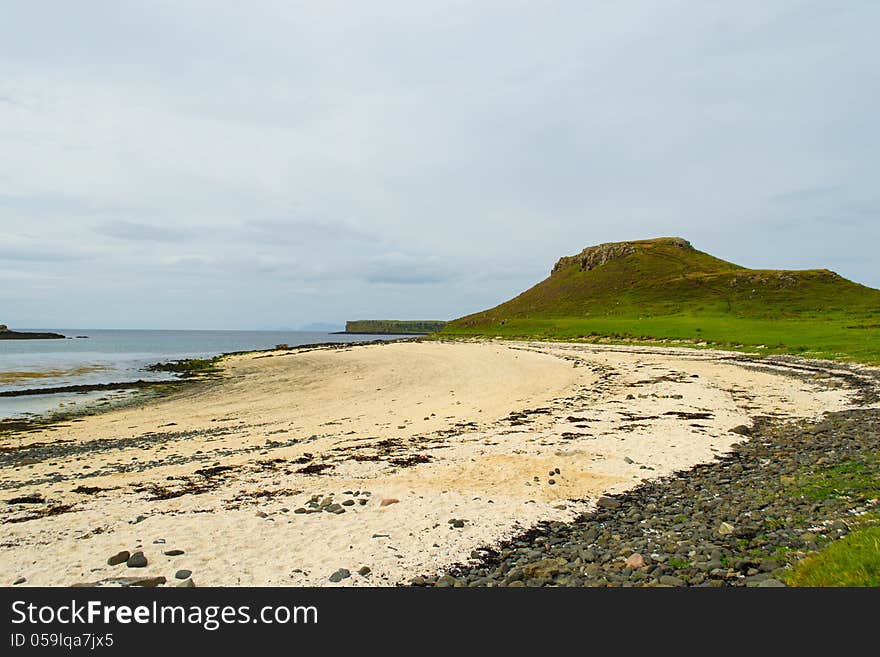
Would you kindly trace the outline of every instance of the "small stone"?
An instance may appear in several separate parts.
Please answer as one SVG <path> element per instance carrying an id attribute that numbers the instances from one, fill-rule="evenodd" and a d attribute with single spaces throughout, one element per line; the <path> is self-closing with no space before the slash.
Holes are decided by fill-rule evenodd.
<path id="1" fill-rule="evenodd" d="M 634 460 L 628 457 L 624 457 L 624 462 L 628 464 L 633 464 L 635 463 Z"/>
<path id="2" fill-rule="evenodd" d="M 549 479 L 548 482 L 549 485 L 554 485 L 556 483 L 554 479 Z"/>
<path id="3" fill-rule="evenodd" d="M 328 578 L 330 582 L 337 583 L 352 576 L 349 570 L 341 568 L 336 571 Z"/>
<path id="4" fill-rule="evenodd" d="M 174 549 L 166 551 L 163 554 L 166 556 L 170 556 L 170 557 L 182 555 L 186 553 L 182 550 L 178 549 Z"/>
<path id="5" fill-rule="evenodd" d="M 399 500 L 395 498 L 384 498 L 386 499 L 382 499 L 380 503 L 380 507 L 385 507 L 394 504 L 399 503 Z"/>
<path id="6" fill-rule="evenodd" d="M 677 587 L 684 586 L 685 582 L 681 579 L 677 577 L 669 575 L 664 575 L 659 578 L 659 582 L 664 585 L 669 586 L 673 586 Z"/>
<path id="7" fill-rule="evenodd" d="M 107 559 L 107 565 L 113 566 L 121 564 L 127 562 L 131 555 L 129 551 L 121 551 Z"/>
<path id="8" fill-rule="evenodd" d="M 255 514 L 255 516 L 260 518 L 264 518 L 268 517 L 268 514 L 263 511 L 257 511 Z"/>
<path id="9" fill-rule="evenodd" d="M 141 550 L 131 555 L 126 561 L 126 565 L 131 568 L 139 568 L 146 567 L 148 563 L 147 559 Z"/>
<path id="10" fill-rule="evenodd" d="M 606 496 L 601 496 L 597 501 L 597 507 L 611 510 L 616 509 L 620 507 L 620 501 L 614 498 Z"/>
<path id="11" fill-rule="evenodd" d="M 307 510 L 305 508 L 301 507 L 300 508 L 296 508 L 294 511 L 295 514 L 303 514 L 307 513 Z"/>
<path id="12" fill-rule="evenodd" d="M 717 530 L 717 533 L 722 536 L 731 535 L 736 531 L 735 527 L 731 524 L 726 522 L 721 522 Z"/>
<path id="13" fill-rule="evenodd" d="M 557 475 L 560 475 L 561 473 L 560 467 L 559 469 L 558 467 L 554 469 L 554 473 Z"/>
<path id="14" fill-rule="evenodd" d="M 13 586 L 19 585 L 24 583 L 27 581 L 26 577 L 21 576 L 23 577 L 19 577 L 13 581 Z"/>
<path id="15" fill-rule="evenodd" d="M 176 579 L 184 580 L 190 578 L 192 574 L 192 571 L 187 569 L 180 569 L 175 574 Z"/>
<path id="16" fill-rule="evenodd" d="M 774 578 L 768 578 L 758 583 L 757 587 L 761 588 L 772 587 L 785 587 L 786 585 L 782 582 Z"/>
<path id="17" fill-rule="evenodd" d="M 635 569 L 640 568 L 644 566 L 644 560 L 643 556 L 639 553 L 634 553 L 627 558 L 625 562 L 626 567 Z"/>
<path id="18" fill-rule="evenodd" d="M 133 524 L 137 524 L 145 520 L 146 520 L 146 516 L 140 515 L 133 521 Z"/>
<path id="19" fill-rule="evenodd" d="M 194 581 L 190 578 L 181 582 L 176 585 L 177 587 L 186 588 L 194 588 L 195 586 Z"/>
<path id="20" fill-rule="evenodd" d="M 354 500 L 344 500 L 346 501 L 342 502 L 342 506 L 352 506 L 356 503 L 355 502 Z"/>
<path id="21" fill-rule="evenodd" d="M 357 571 L 359 575 L 364 576 L 365 576 L 371 573 L 371 569 L 367 566 L 363 566 Z"/>
<path id="22" fill-rule="evenodd" d="M 415 577 L 411 579 L 411 583 L 414 587 L 415 586 L 421 587 L 426 586 L 427 582 L 424 578 L 420 576 Z"/>

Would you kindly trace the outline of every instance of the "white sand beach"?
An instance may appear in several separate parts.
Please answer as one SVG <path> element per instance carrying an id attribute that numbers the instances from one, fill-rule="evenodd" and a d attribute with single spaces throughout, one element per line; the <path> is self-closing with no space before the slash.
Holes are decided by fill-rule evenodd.
<path id="1" fill-rule="evenodd" d="M 227 357 L 219 380 L 195 385 L 177 394 L 2 440 L 5 453 L 29 454 L 0 468 L 0 500 L 39 495 L 45 503 L 1 504 L 0 572 L 9 581 L 24 577 L 26 586 L 65 586 L 94 583 L 113 584 L 117 577 L 165 577 L 172 586 L 177 569 L 191 570 L 196 586 L 396 585 L 469 559 L 474 549 L 494 545 L 542 520 L 567 520 L 588 509 L 602 493 L 623 491 L 641 482 L 711 460 L 745 437 L 730 430 L 760 415 L 801 418 L 850 407 L 853 388 L 832 370 L 817 373 L 719 351 L 547 343 L 419 341 L 271 352 Z M 122 550 L 143 551 L 149 563 L 143 568 L 107 565 L 107 558 Z M 340 568 L 352 575 L 334 583 L 328 578 Z"/>

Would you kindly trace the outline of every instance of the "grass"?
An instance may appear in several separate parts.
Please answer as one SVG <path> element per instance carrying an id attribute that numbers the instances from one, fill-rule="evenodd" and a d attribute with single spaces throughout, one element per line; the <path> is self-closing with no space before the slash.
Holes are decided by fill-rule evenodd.
<path id="1" fill-rule="evenodd" d="M 825 467 L 807 469 L 795 479 L 794 483 L 787 485 L 787 493 L 818 501 L 835 498 L 843 498 L 855 501 L 880 499 L 880 452 L 866 452 L 856 459 Z"/>
<path id="2" fill-rule="evenodd" d="M 786 582 L 789 586 L 811 587 L 880 587 L 880 526 L 873 526 L 858 530 L 839 540 L 831 543 L 821 551 L 808 556 L 799 562 L 793 570 L 785 576 Z"/>
<path id="3" fill-rule="evenodd" d="M 211 358 L 203 359 L 185 359 L 169 362 L 152 364 L 145 369 L 151 371 L 165 371 L 179 373 L 189 376 L 208 374 L 214 374 L 220 371 L 219 364 L 224 356 L 220 355 Z"/>
<path id="4" fill-rule="evenodd" d="M 880 364 L 880 324 L 867 328 L 853 328 L 853 316 L 825 314 L 807 315 L 792 319 L 743 318 L 727 315 L 681 315 L 656 316 L 576 318 L 565 317 L 508 319 L 504 324 L 489 325 L 478 330 L 453 324 L 437 335 L 441 337 L 498 337 L 508 339 L 529 339 L 638 344 L 653 344 L 659 341 L 686 346 L 719 347 L 768 355 L 775 354 L 794 354 L 806 357 Z"/>

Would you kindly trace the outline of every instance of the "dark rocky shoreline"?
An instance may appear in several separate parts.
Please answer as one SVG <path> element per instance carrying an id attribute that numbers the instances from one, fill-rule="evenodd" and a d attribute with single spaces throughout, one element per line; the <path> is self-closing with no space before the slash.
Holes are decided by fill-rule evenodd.
<path id="1" fill-rule="evenodd" d="M 25 340 L 48 339 L 66 339 L 65 335 L 54 333 L 40 333 L 22 332 L 6 330 L 0 330 L 0 340 Z"/>
<path id="2" fill-rule="evenodd" d="M 876 476 L 880 462 L 880 409 L 863 408 L 829 414 L 820 422 L 783 423 L 769 418 L 757 418 L 747 440 L 716 460 L 656 481 L 649 481 L 624 494 L 600 498 L 596 510 L 569 523 L 544 523 L 498 546 L 474 551 L 471 562 L 454 566 L 444 574 L 414 578 L 414 586 L 701 586 L 706 587 L 783 586 L 784 571 L 803 557 L 853 530 L 860 515 L 880 511 L 880 500 L 821 488 L 823 473 L 856 469 Z M 875 399 L 874 394 L 862 391 L 864 401 Z"/>

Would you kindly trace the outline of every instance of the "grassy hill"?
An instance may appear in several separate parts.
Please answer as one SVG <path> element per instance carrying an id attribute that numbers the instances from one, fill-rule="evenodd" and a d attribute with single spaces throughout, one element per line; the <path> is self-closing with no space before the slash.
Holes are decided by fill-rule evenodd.
<path id="1" fill-rule="evenodd" d="M 577 340 L 648 341 L 664 340 L 688 344 L 701 343 L 758 350 L 764 353 L 797 353 L 813 357 L 840 358 L 880 364 L 880 290 L 864 287 L 826 269 L 797 271 L 748 269 L 701 252 L 681 238 L 660 238 L 598 245 L 557 261 L 549 277 L 512 299 L 497 306 L 450 322 L 439 335 L 490 336 Z"/>

